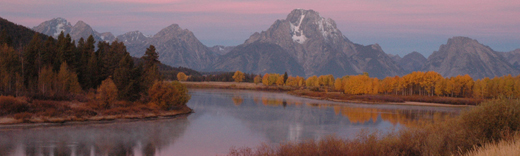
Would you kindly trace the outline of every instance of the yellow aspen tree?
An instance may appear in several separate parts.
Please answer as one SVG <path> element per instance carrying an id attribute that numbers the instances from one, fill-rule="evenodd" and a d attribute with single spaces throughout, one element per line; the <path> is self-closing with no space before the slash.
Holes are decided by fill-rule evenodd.
<path id="1" fill-rule="evenodd" d="M 289 76 L 286 81 L 286 85 L 296 87 L 298 86 L 297 78 L 295 77 Z"/>
<path id="2" fill-rule="evenodd" d="M 257 85 L 261 82 L 262 78 L 258 75 L 256 77 L 255 75 L 254 81 L 255 85 Z"/>
<path id="3" fill-rule="evenodd" d="M 265 74 L 264 75 L 262 79 L 262 83 L 267 86 L 269 86 L 268 80 L 269 82 L 268 78 L 269 80 L 269 74 L 267 73 Z"/>
<path id="4" fill-rule="evenodd" d="M 308 78 L 307 78 L 306 82 L 306 86 L 309 87 L 317 87 L 318 85 L 318 78 L 315 74 L 314 76 L 312 76 Z"/>
<path id="5" fill-rule="evenodd" d="M 514 86 L 513 90 L 514 94 L 514 98 L 518 99 L 519 97 L 520 99 L 520 78 L 518 78 L 518 75 L 515 79 L 514 77 Z"/>
<path id="6" fill-rule="evenodd" d="M 303 87 L 305 84 L 305 79 L 302 77 L 297 76 L 296 78 L 298 82 L 297 82 L 299 87 Z"/>
<path id="7" fill-rule="evenodd" d="M 461 77 L 461 79 L 462 83 L 461 81 L 462 87 L 462 96 L 464 97 L 468 97 L 472 95 L 474 82 L 473 78 L 472 78 L 467 74 Z"/>
<path id="8" fill-rule="evenodd" d="M 372 86 L 373 90 L 372 88 L 372 94 L 378 94 L 380 91 L 380 80 L 378 78 L 374 78 L 373 80 L 372 78 L 372 82 L 373 88 Z"/>
<path id="9" fill-rule="evenodd" d="M 508 98 L 511 99 L 513 97 L 514 93 L 513 89 L 514 87 L 514 81 L 513 77 L 509 74 L 510 75 L 504 76 L 503 80 L 504 86 L 502 87 L 504 91 L 503 90 L 503 95 Z"/>
<path id="10" fill-rule="evenodd" d="M 277 76 L 279 77 L 277 78 L 275 83 L 276 83 L 277 86 L 283 86 L 284 84 L 284 79 L 283 75 L 279 75 L 281 76 Z"/>
<path id="11" fill-rule="evenodd" d="M 235 82 L 239 82 L 238 83 L 243 81 L 245 78 L 245 76 L 243 72 L 237 70 L 234 74 L 232 78 L 233 78 Z"/>
<path id="12" fill-rule="evenodd" d="M 436 82 L 435 87 L 435 94 L 439 96 L 444 96 L 446 94 L 447 80 L 444 78 L 442 78 Z"/>
<path id="13" fill-rule="evenodd" d="M 342 91 L 343 87 L 341 86 L 343 86 L 342 81 L 340 78 L 337 78 L 335 81 L 334 85 L 334 89 L 337 91 Z"/>
<path id="14" fill-rule="evenodd" d="M 481 93 L 482 98 L 488 98 L 489 96 L 489 87 L 490 79 L 487 77 L 485 77 L 485 78 L 481 80 Z"/>
<path id="15" fill-rule="evenodd" d="M 181 72 L 180 71 L 177 75 L 177 80 L 181 81 L 185 81 L 189 78 L 188 77 L 185 73 Z"/>
<path id="16" fill-rule="evenodd" d="M 280 76 L 280 74 L 272 73 L 273 74 L 269 74 L 268 80 L 268 84 L 271 85 L 275 84 Z"/>
<path id="17" fill-rule="evenodd" d="M 479 80 L 475 81 L 473 88 L 473 97 L 476 98 L 483 98 L 482 93 L 482 82 L 479 78 Z"/>

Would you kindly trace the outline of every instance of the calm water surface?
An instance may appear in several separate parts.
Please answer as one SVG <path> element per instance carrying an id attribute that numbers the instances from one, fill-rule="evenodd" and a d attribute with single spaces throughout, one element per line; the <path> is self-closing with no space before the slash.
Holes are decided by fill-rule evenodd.
<path id="1" fill-rule="evenodd" d="M 190 91 L 192 98 L 187 105 L 194 109 L 195 113 L 173 119 L 164 119 L 104 124 L 96 124 L 20 129 L 0 129 L 0 155 L 39 155 L 63 155 L 80 156 L 105 155 L 222 155 L 227 153 L 231 147 L 255 147 L 262 143 L 274 144 L 286 141 L 299 141 L 307 139 L 319 139 L 329 135 L 334 135 L 346 138 L 353 138 L 362 130 L 386 132 L 414 125 L 416 121 L 435 122 L 446 116 L 457 116 L 462 108 L 391 105 L 359 104 L 347 104 L 301 98 L 281 93 L 276 93 L 253 91 L 203 89 Z"/>

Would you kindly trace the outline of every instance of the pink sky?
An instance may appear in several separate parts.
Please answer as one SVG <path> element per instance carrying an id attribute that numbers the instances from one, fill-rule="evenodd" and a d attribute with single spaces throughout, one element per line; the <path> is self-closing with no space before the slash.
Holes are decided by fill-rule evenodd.
<path id="1" fill-rule="evenodd" d="M 238 45 L 248 38 L 252 33 L 265 30 L 277 19 L 284 19 L 290 11 L 296 8 L 312 9 L 318 12 L 324 17 L 331 18 L 336 21 L 338 28 L 352 41 L 363 44 L 379 43 L 387 53 L 404 54 L 413 51 L 418 51 L 428 56 L 449 38 L 453 36 L 465 36 L 477 39 L 481 42 L 499 51 L 513 50 L 520 47 L 520 1 L 516 0 L 369 0 L 324 0 L 320 1 L 300 0 L 153 0 L 93 0 L 89 1 L 71 0 L 1 0 L 0 11 L 0 17 L 29 27 L 33 27 L 44 21 L 57 17 L 63 17 L 73 24 L 80 20 L 84 21 L 100 32 L 110 31 L 115 35 L 119 35 L 128 31 L 139 30 L 148 35 L 152 35 L 174 22 L 182 27 L 192 30 L 199 39 L 208 46 L 212 46 L 216 44 L 229 45 Z"/>

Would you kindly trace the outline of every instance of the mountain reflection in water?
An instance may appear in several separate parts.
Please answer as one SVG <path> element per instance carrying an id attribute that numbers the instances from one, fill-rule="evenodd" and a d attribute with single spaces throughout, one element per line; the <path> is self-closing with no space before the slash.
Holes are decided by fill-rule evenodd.
<path id="1" fill-rule="evenodd" d="M 173 119 L 146 120 L 120 123 L 77 125 L 54 127 L 46 127 L 23 129 L 0 129 L 0 155 L 146 155 L 208 155 L 225 154 L 233 146 L 239 147 L 246 146 L 252 147 L 257 146 L 264 142 L 268 144 L 274 144 L 286 141 L 301 141 L 307 139 L 319 139 L 329 135 L 335 135 L 339 137 L 353 138 L 362 130 L 386 132 L 427 122 L 441 122 L 444 118 L 458 115 L 462 108 L 392 105 L 366 104 L 349 104 L 301 98 L 281 93 L 255 91 L 204 89 L 190 89 L 191 99 L 188 104 L 190 108 L 194 109 L 195 113 Z"/>

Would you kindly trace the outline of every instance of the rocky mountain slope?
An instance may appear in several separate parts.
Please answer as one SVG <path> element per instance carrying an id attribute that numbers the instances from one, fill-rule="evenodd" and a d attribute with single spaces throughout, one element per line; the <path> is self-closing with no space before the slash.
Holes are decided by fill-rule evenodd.
<path id="1" fill-rule="evenodd" d="M 284 49 L 279 46 L 275 44 L 262 42 L 256 42 L 249 44 L 244 44 L 236 47 L 230 52 L 223 56 L 212 66 L 213 70 L 220 71 L 238 71 L 236 70 L 244 71 L 250 73 L 282 73 L 286 72 L 290 73 L 294 75 L 305 75 L 304 71 L 302 67 L 298 65 L 297 61 L 284 51 Z"/>
<path id="2" fill-rule="evenodd" d="M 392 54 L 388 54 L 389 57 L 396 62 L 398 62 L 402 59 L 397 53 L 396 55 Z"/>
<path id="3" fill-rule="evenodd" d="M 306 76 L 332 74 L 337 77 L 348 75 L 360 74 L 367 71 L 371 76 L 380 77 L 402 75 L 404 71 L 384 53 L 379 45 L 370 45 L 366 46 L 355 44 L 349 40 L 338 30 L 334 21 L 320 16 L 320 14 L 312 10 L 294 9 L 284 20 L 276 20 L 268 30 L 259 33 L 255 33 L 241 45 L 238 47 L 246 47 L 250 44 L 269 43 L 263 45 L 271 47 L 260 47 L 258 48 L 274 49 L 278 46 L 283 49 L 282 53 L 295 60 L 295 63 L 288 61 L 290 67 L 301 66 L 304 72 L 304 75 L 285 69 L 290 74 L 295 75 Z M 215 64 L 216 69 L 223 70 L 228 70 L 235 69 L 235 66 L 264 66 L 258 62 L 239 62 L 229 61 L 229 57 L 239 57 L 236 55 L 249 55 L 247 48 L 242 48 L 237 50 L 233 50 L 234 55 L 223 55 Z M 261 70 L 262 73 L 274 72 L 269 70 Z M 246 71 L 244 72 L 259 72 L 258 71 Z M 259 50 L 256 52 L 261 52 L 264 50 Z M 263 57 L 269 55 L 259 55 Z M 261 60 L 266 58 L 257 58 Z"/>
<path id="4" fill-rule="evenodd" d="M 516 50 L 509 52 L 501 52 L 498 54 L 501 54 L 515 69 L 520 70 L 520 49 L 516 49 Z"/>
<path id="5" fill-rule="evenodd" d="M 217 55 L 204 45 L 196 38 L 192 32 L 187 29 L 181 29 L 178 24 L 173 24 L 163 29 L 156 34 L 146 42 L 149 45 L 155 45 L 156 49 L 159 54 L 159 60 L 164 63 L 172 66 L 176 67 L 180 66 L 187 67 L 197 70 L 208 68 L 214 61 L 217 57 Z"/>
<path id="6" fill-rule="evenodd" d="M 91 26 L 82 21 L 78 21 L 73 27 L 66 19 L 60 18 L 55 18 L 44 22 L 33 28 L 34 31 L 39 32 L 43 34 L 57 38 L 61 32 L 63 32 L 70 35 L 72 39 L 77 41 L 81 38 L 87 39 L 90 35 L 94 35 L 93 36 L 96 41 L 106 41 L 110 42 L 113 41 L 114 37 L 110 32 L 102 33 L 98 33 L 97 31 L 93 30 Z"/>
<path id="7" fill-rule="evenodd" d="M 146 50 L 146 48 L 148 48 L 150 44 L 148 42 L 150 39 L 138 31 L 131 31 L 116 37 L 117 39 L 125 44 L 127 48 L 127 50 L 131 55 L 135 57 L 139 57 L 143 56 Z M 160 55 L 161 52 L 158 51 Z"/>
<path id="8" fill-rule="evenodd" d="M 419 53 L 414 51 L 415 52 L 410 53 L 406 55 L 402 58 L 397 61 L 400 66 L 404 69 L 406 73 L 410 73 L 414 71 L 420 71 L 423 67 L 427 61 L 427 60 L 423 55 Z"/>
<path id="9" fill-rule="evenodd" d="M 468 74 L 475 79 L 479 79 L 485 77 L 491 77 L 507 75 L 507 74 L 516 75 L 520 74 L 519 70 L 513 68 L 511 64 L 501 55 L 493 50 L 489 47 L 482 44 L 475 40 L 465 37 L 454 37 L 449 39 L 447 43 L 440 46 L 439 50 L 434 52 L 428 58 L 427 62 L 423 68 L 424 71 L 435 71 L 446 77 Z"/>
<path id="10" fill-rule="evenodd" d="M 224 55 L 230 52 L 236 47 L 234 46 L 228 46 L 216 45 L 212 47 L 210 47 L 210 50 L 215 53 L 220 55 Z"/>

